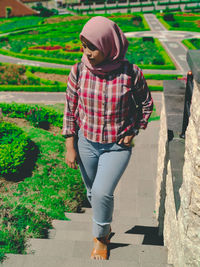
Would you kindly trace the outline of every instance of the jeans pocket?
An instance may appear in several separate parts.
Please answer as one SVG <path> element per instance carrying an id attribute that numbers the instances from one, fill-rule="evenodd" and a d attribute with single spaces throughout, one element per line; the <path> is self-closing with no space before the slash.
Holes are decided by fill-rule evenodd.
<path id="1" fill-rule="evenodd" d="M 128 146 L 123 143 L 119 144 L 120 143 L 116 143 L 118 146 L 124 149 L 131 150 L 132 149 L 132 145 Z"/>

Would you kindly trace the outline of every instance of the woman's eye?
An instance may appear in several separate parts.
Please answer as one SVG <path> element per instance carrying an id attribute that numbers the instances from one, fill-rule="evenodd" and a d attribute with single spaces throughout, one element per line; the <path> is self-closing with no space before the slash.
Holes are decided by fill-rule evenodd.
<path id="1" fill-rule="evenodd" d="M 96 47 L 92 45 L 88 45 L 88 48 L 92 51 L 94 51 L 98 49 Z"/>

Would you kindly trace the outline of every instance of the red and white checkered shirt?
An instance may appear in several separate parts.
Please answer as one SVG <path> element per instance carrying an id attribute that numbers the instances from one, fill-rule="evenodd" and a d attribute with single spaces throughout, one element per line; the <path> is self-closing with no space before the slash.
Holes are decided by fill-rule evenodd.
<path id="1" fill-rule="evenodd" d="M 77 83 L 77 63 L 73 66 L 69 75 L 66 96 L 66 101 L 64 114 L 62 135 L 77 135 L 77 129 L 76 125 L 78 125 L 86 138 L 91 141 L 101 143 L 112 143 L 117 141 L 124 136 L 133 134 L 135 130 L 140 128 L 145 129 L 153 109 L 153 100 L 142 72 L 137 66 L 126 62 L 121 69 L 111 73 L 107 76 L 102 77 L 95 75 L 88 70 L 86 66 L 82 63 L 79 73 L 79 78 Z M 134 99 L 141 109 L 141 115 L 139 119 L 137 119 L 136 105 Z"/>

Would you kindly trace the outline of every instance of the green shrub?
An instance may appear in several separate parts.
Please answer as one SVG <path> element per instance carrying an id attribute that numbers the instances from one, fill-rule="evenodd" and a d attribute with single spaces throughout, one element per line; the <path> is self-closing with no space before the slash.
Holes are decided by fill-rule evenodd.
<path id="1" fill-rule="evenodd" d="M 166 13 L 166 15 L 165 13 L 163 17 L 165 21 L 175 21 L 174 16 L 174 14 L 172 13 Z"/>
<path id="2" fill-rule="evenodd" d="M 19 128 L 10 123 L 5 122 L 1 122 L 0 125 L 0 175 L 8 175 L 13 174 L 19 172 L 19 169 L 22 168 L 29 150 L 31 141 L 27 135 L 26 133 L 25 133 Z"/>
<path id="3" fill-rule="evenodd" d="M 62 128 L 63 118 L 63 114 L 55 111 L 53 108 L 47 107 L 40 107 L 37 105 L 32 105 L 13 103 L 0 103 L 0 108 L 2 109 L 2 113 L 9 116 L 9 117 L 18 118 L 24 118 L 32 122 L 33 124 L 36 123 L 36 126 L 40 121 L 44 120 L 48 122 L 48 123 L 58 127 Z M 30 110 L 35 110 L 33 115 L 31 118 L 30 114 Z M 35 116 L 37 117 L 35 119 L 34 115 Z"/>
<path id="4" fill-rule="evenodd" d="M 36 72 L 50 73 L 54 74 L 67 75 L 70 73 L 70 69 L 55 68 L 39 67 L 33 66 L 31 66 L 27 68 L 33 73 Z"/>
<path id="5" fill-rule="evenodd" d="M 0 91 L 20 91 L 37 92 L 65 92 L 66 90 L 66 85 L 62 85 L 64 86 L 57 84 L 59 85 L 46 85 L 26 86 L 8 85 L 0 85 Z"/>
<path id="6" fill-rule="evenodd" d="M 149 74 L 145 73 L 144 75 L 145 79 L 154 80 L 175 80 L 180 77 L 181 78 L 182 76 L 181 75 L 173 74 Z"/>
<path id="7" fill-rule="evenodd" d="M 31 122 L 31 124 L 35 127 L 37 127 L 47 129 L 49 128 L 48 116 L 47 112 L 46 112 L 41 108 L 33 107 L 35 108 L 30 108 L 28 112 L 27 111 L 26 119 Z"/>
<path id="8" fill-rule="evenodd" d="M 187 40 L 183 40 L 182 42 L 187 48 L 192 50 L 199 49 L 200 49 L 200 41 L 198 46 L 197 46 L 191 42 L 193 40 L 191 39 L 185 39 Z"/>
<path id="9" fill-rule="evenodd" d="M 144 43 L 142 38 L 128 38 L 129 43 L 129 47 L 126 56 L 129 61 L 133 63 L 138 65 L 140 68 L 145 69 L 175 69 L 175 67 L 173 63 L 160 43 L 155 37 L 154 42 L 147 42 L 146 40 Z"/>
<path id="10" fill-rule="evenodd" d="M 152 37 L 142 37 L 142 38 L 144 42 L 146 41 L 154 43 L 154 38 Z"/>
<path id="11" fill-rule="evenodd" d="M 25 73 L 26 71 L 26 67 L 21 65 L 22 66 L 19 66 L 15 64 L 1 64 L 0 67 L 0 85 L 25 85 L 40 84 L 40 82 L 39 80 L 35 80 L 31 77 L 26 77 Z"/>
<path id="12" fill-rule="evenodd" d="M 63 82 L 49 80 L 35 76 L 32 72 L 27 70 L 26 73 L 26 75 L 29 80 L 30 82 L 30 80 L 34 82 L 35 80 L 35 84 L 39 84 L 43 85 L 41 84 L 49 85 L 60 86 L 66 86 L 66 83 L 61 83 Z"/>

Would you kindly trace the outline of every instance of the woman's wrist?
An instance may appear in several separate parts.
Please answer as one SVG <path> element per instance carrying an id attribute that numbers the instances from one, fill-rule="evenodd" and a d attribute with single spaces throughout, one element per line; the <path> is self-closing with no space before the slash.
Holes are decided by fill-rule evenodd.
<path id="1" fill-rule="evenodd" d="M 74 150 L 74 136 L 73 135 L 69 137 L 66 139 L 66 140 L 65 144 L 67 149 L 72 149 L 73 148 Z"/>

